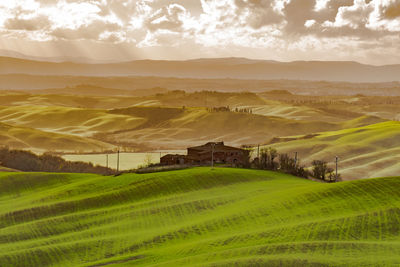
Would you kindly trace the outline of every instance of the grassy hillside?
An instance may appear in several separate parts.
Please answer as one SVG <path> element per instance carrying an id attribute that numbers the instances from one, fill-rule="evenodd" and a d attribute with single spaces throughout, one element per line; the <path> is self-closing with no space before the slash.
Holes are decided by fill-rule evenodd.
<path id="1" fill-rule="evenodd" d="M 19 149 L 27 149 L 41 151 L 53 151 L 57 150 L 74 152 L 77 151 L 101 151 L 114 148 L 114 146 L 103 142 L 77 136 L 43 131 L 31 128 L 14 126 L 2 123 L 0 123 L 0 141 L 1 145 L 9 146 L 10 148 Z"/>
<path id="2" fill-rule="evenodd" d="M 153 88 L 137 90 L 122 90 L 105 88 L 86 85 L 82 85 L 73 88 L 57 89 L 50 89 L 27 91 L 0 91 L 0 105 L 7 106 L 20 106 L 24 105 L 47 106 L 62 106 L 66 107 L 107 109 L 118 108 L 125 108 L 131 106 L 171 106 L 180 107 L 184 106 L 189 107 L 210 107 L 229 106 L 233 107 L 247 105 L 261 105 L 266 102 L 256 94 L 247 92 L 235 93 L 227 93 L 206 91 L 190 93 L 186 93 L 183 91 L 168 91 L 162 88 Z M 120 92 L 126 92 L 131 95 L 125 95 Z"/>
<path id="3" fill-rule="evenodd" d="M 145 144 L 149 147 L 162 147 L 172 149 L 186 148 L 187 146 L 199 144 L 213 140 L 222 140 L 234 145 L 262 143 L 276 136 L 280 136 L 301 133 L 305 134 L 311 132 L 320 131 L 324 129 L 343 129 L 341 124 L 318 121 L 303 121 L 288 119 L 277 117 L 271 117 L 253 114 L 230 112 L 210 112 L 203 108 L 168 108 L 144 107 L 135 107 L 124 109 L 111 111 L 116 114 L 131 115 L 138 118 L 142 116 L 147 119 L 146 123 L 134 129 L 127 130 L 105 135 L 103 140 L 111 142 L 117 140 L 124 142 L 128 142 L 135 139 L 137 143 Z"/>
<path id="4" fill-rule="evenodd" d="M 62 95 L 69 95 L 80 96 L 84 95 L 89 96 L 107 96 L 111 97 L 118 96 L 145 96 L 154 95 L 160 93 L 165 93 L 169 91 L 167 89 L 158 87 L 145 89 L 128 90 L 111 88 L 106 88 L 99 86 L 81 84 L 76 86 L 70 87 L 68 86 L 64 88 L 40 89 L 34 90 L 34 94 L 55 95 L 57 94 Z M 25 90 L 26 93 L 32 93 L 32 90 Z"/>
<path id="5" fill-rule="evenodd" d="M 6 167 L 4 167 L 0 165 L 0 172 L 14 172 L 18 170 L 11 169 Z"/>
<path id="6" fill-rule="evenodd" d="M 57 94 L 50 94 L 46 95 L 38 94 L 29 94 L 25 92 L 9 91 L 1 93 L 0 97 L 0 106 L 24 106 L 28 105 L 33 106 L 56 106 L 80 108 L 103 109 L 107 109 L 128 107 L 139 102 L 141 104 L 141 100 L 136 97 L 118 96 L 95 96 L 79 95 Z"/>
<path id="7" fill-rule="evenodd" d="M 0 121 L 10 124 L 27 127 L 30 127 L 42 130 L 62 133 L 66 133 L 85 136 L 89 136 L 99 132 L 116 131 L 134 128 L 143 123 L 145 119 L 132 116 L 126 116 L 118 114 L 110 114 L 107 110 L 95 109 L 88 109 L 51 106 L 52 107 L 27 105 L 25 106 L 0 107 Z"/>
<path id="8" fill-rule="evenodd" d="M 186 170 L 143 175 L 129 174 L 116 177 L 89 175 L 58 174 L 0 173 L 0 266 L 229 266 L 236 265 L 301 266 L 395 266 L 400 260 L 399 216 L 400 204 L 400 178 L 383 178 L 331 184 L 318 183 L 277 173 L 251 170 L 195 168 Z"/>
<path id="9" fill-rule="evenodd" d="M 28 105 L 24 106 L 16 106 L 0 107 L 0 120 L 15 127 L 27 127 L 42 131 L 89 137 L 96 135 L 97 139 L 107 143 L 139 144 L 144 147 L 175 149 L 213 140 L 223 140 L 235 145 L 250 143 L 262 143 L 273 137 L 308 133 L 327 129 L 332 130 L 342 129 L 342 125 L 338 123 L 329 123 L 318 121 L 302 121 L 282 118 L 232 112 L 210 112 L 205 108 L 197 108 L 149 107 L 137 106 L 128 108 L 108 110 L 102 109 L 77 108 L 57 106 L 37 106 Z"/>
<path id="10" fill-rule="evenodd" d="M 318 133 L 315 137 L 307 138 L 300 136 L 289 137 L 286 139 L 298 139 L 290 141 L 273 144 L 280 152 L 294 153 L 298 151 L 303 163 L 309 164 L 314 159 L 322 159 L 331 162 L 337 154 L 340 158 L 340 171 L 345 179 L 358 179 L 361 177 L 372 177 L 391 176 L 400 174 L 400 122 L 392 121 L 336 131 Z"/>
<path id="11" fill-rule="evenodd" d="M 79 108 L 60 106 L 17 105 L 19 106 L 0 106 L 0 120 L 15 127 L 27 127 L 46 132 L 74 135 L 84 137 L 93 137 L 106 143 L 133 146 L 138 149 L 143 148 L 151 148 L 180 149 L 212 140 L 222 140 L 234 145 L 263 143 L 274 137 L 303 134 L 329 130 L 337 130 L 345 128 L 362 126 L 382 121 L 382 119 L 375 117 L 364 116 L 357 118 L 343 121 L 329 122 L 318 120 L 302 120 L 254 114 L 231 112 L 210 112 L 205 108 L 195 108 L 143 106 L 135 106 L 127 108 L 109 110 L 105 109 Z M 209 100 L 215 102 L 223 96 L 211 94 Z M 93 147 L 84 146 L 81 150 L 92 151 Z M 52 146 L 52 149 L 65 149 L 61 147 Z M 236 98 L 238 94 L 233 94 L 231 101 Z M 196 94 L 187 97 L 196 98 Z M 90 143 L 98 142 L 91 139 Z M 249 94 L 249 100 L 254 96 Z M 10 144 L 11 147 L 22 148 L 21 146 L 15 147 Z M 29 143 L 28 139 L 22 140 Z"/>

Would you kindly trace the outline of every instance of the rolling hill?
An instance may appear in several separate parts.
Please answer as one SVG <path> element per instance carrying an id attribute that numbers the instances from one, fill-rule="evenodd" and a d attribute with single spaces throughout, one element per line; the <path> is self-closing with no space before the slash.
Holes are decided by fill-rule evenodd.
<path id="1" fill-rule="evenodd" d="M 88 64 L 68 62 L 53 62 L 37 61 L 6 57 L 0 57 L 0 74 L 13 74 L 18 73 L 40 75 L 104 76 L 147 76 L 193 78 L 225 78 L 271 80 L 278 79 L 299 80 L 365 82 L 386 82 L 399 81 L 400 65 L 374 66 L 361 64 L 356 62 L 336 61 L 304 61 L 282 62 L 263 60 L 255 60 L 236 58 L 204 59 L 182 61 L 140 60 L 120 63 L 100 64 Z"/>
<path id="2" fill-rule="evenodd" d="M 83 85 L 72 88 L 36 90 L 34 91 L 0 91 L 0 106 L 55 106 L 81 108 L 100 109 L 111 109 L 126 108 L 132 106 L 165 106 L 169 107 L 173 106 L 178 107 L 211 107 L 230 106 L 231 108 L 245 106 L 263 105 L 265 101 L 255 93 L 245 92 L 234 92 L 236 93 L 206 91 L 187 93 L 179 90 L 171 91 L 161 88 L 157 88 L 138 90 L 116 90 L 115 94 L 113 89 L 87 85 Z M 129 95 L 118 94 L 126 91 Z"/>
<path id="3" fill-rule="evenodd" d="M 67 152 L 90 151 L 102 151 L 112 149 L 115 147 L 107 143 L 78 136 L 51 132 L 41 131 L 41 130 L 25 127 L 13 126 L 0 122 L 0 141 L 1 145 L 16 149 L 26 149 L 40 152 L 47 151 L 63 151 Z"/>
<path id="4" fill-rule="evenodd" d="M 383 119 L 372 117 L 362 117 L 358 119 L 339 123 L 333 123 L 315 120 L 311 121 L 302 121 L 277 117 L 235 112 L 211 112 L 204 108 L 188 108 L 184 109 L 180 108 L 140 107 L 130 107 L 130 108 L 111 110 L 112 113 L 146 118 L 147 121 L 142 125 L 128 130 L 117 131 L 112 133 L 102 134 L 100 140 L 112 143 L 116 140 L 123 142 L 128 142 L 134 140 L 139 143 L 145 144 L 149 147 L 175 149 L 184 149 L 188 146 L 201 144 L 210 140 L 222 140 L 234 145 L 239 146 L 243 144 L 252 144 L 263 143 L 274 137 L 279 136 L 292 135 L 301 133 L 306 134 L 329 129 L 344 129 L 344 124 L 355 125 L 366 125 L 372 122 L 381 122 Z"/>
<path id="5" fill-rule="evenodd" d="M 329 130 L 337 130 L 350 127 L 357 127 L 379 122 L 384 120 L 376 117 L 364 116 L 354 119 L 350 117 L 341 121 L 327 122 L 316 120 L 308 120 L 288 119 L 284 116 L 278 117 L 236 112 L 215 112 L 202 108 L 155 106 L 134 106 L 126 108 L 108 110 L 104 109 L 77 108 L 61 106 L 48 106 L 30 105 L 21 99 L 16 106 L 10 106 L 0 107 L 0 121 L 16 127 L 27 127 L 42 131 L 60 134 L 67 134 L 87 138 L 93 138 L 109 144 L 133 147 L 137 149 L 181 149 L 213 140 L 222 140 L 234 145 L 263 143 L 274 137 L 312 133 Z M 219 93 L 208 96 L 207 100 L 210 105 L 220 103 L 241 104 L 253 102 L 257 103 L 264 102 L 254 94 L 224 94 Z M 174 103 L 188 99 L 188 105 L 203 102 L 204 93 L 184 94 L 182 99 L 173 94 L 169 99 L 168 94 L 155 99 L 158 103 Z M 35 96 L 38 102 L 54 101 L 54 98 Z M 81 151 L 92 151 L 88 145 Z M 146 98 L 139 98 L 138 102 L 146 101 Z M 63 96 L 58 96 L 59 100 L 64 100 Z M 62 150 L 62 146 L 56 150 Z"/>
<path id="6" fill-rule="evenodd" d="M 107 88 L 99 86 L 81 84 L 74 86 L 68 86 L 64 88 L 60 88 L 38 89 L 33 91 L 29 90 L 20 90 L 26 93 L 30 93 L 48 95 L 63 95 L 86 96 L 110 96 L 114 97 L 123 96 L 132 96 L 136 97 L 151 96 L 151 95 L 167 93 L 168 91 L 167 89 L 159 87 L 150 88 L 146 89 L 133 89 L 131 90 L 123 89 Z"/>
<path id="7" fill-rule="evenodd" d="M 5 91 L 0 96 L 0 106 L 55 106 L 79 108 L 102 109 L 107 109 L 128 107 L 134 104 L 143 102 L 136 97 L 118 96 L 91 96 L 83 95 L 61 94 L 50 94 L 46 95 L 38 94 L 33 94 L 25 92 Z"/>
<path id="8" fill-rule="evenodd" d="M 321 159 L 332 163 L 337 154 L 340 158 L 340 171 L 344 179 L 359 179 L 359 177 L 377 177 L 398 175 L 400 171 L 400 122 L 394 121 L 391 121 L 360 127 L 328 132 L 322 132 L 308 136 L 296 136 L 278 139 L 274 142 L 280 142 L 272 145 L 280 152 L 285 153 L 291 153 L 298 152 L 302 162 L 308 165 L 315 159 Z"/>
<path id="9" fill-rule="evenodd" d="M 112 114 L 106 110 L 96 109 L 87 109 L 66 107 L 48 106 L 39 106 L 24 105 L 24 106 L 0 107 L 0 120 L 5 123 L 17 126 L 29 127 L 45 131 L 49 131 L 59 133 L 65 133 L 83 136 L 90 136 L 98 132 L 119 131 L 134 128 L 142 124 L 145 120 L 144 118 L 116 114 Z"/>
<path id="10" fill-rule="evenodd" d="M 381 178 L 331 184 L 318 183 L 282 174 L 256 170 L 195 168 L 186 170 L 141 175 L 129 174 L 113 177 L 84 174 L 0 173 L 0 266 L 14 266 L 241 266 L 396 266 L 400 259 L 400 245 L 398 220 L 400 207 L 399 178 Z"/>
<path id="11" fill-rule="evenodd" d="M 0 165 L 0 172 L 17 172 L 17 170 L 12 169 L 5 167 L 4 167 Z"/>

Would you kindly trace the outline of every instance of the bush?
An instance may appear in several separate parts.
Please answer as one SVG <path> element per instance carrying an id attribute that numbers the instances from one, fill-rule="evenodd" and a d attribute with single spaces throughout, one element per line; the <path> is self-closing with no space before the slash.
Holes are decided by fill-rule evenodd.
<path id="1" fill-rule="evenodd" d="M 340 175 L 339 173 L 337 178 L 335 172 L 334 174 L 334 169 L 330 168 L 327 166 L 327 162 L 319 160 L 314 160 L 312 163 L 313 167 L 312 176 L 317 179 L 330 182 L 335 182 L 340 179 Z"/>
<path id="2" fill-rule="evenodd" d="M 288 154 L 280 154 L 279 159 L 280 170 L 286 173 L 294 175 L 299 177 L 308 178 L 309 174 L 305 169 L 303 166 L 299 166 L 298 161 L 296 161 L 296 159 L 289 157 Z"/>

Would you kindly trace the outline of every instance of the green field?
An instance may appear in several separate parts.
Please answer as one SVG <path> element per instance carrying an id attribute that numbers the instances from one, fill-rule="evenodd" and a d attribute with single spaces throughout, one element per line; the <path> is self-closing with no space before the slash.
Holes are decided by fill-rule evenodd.
<path id="1" fill-rule="evenodd" d="M 148 174 L 129 174 L 113 177 L 82 174 L 0 173 L 0 266 L 229 266 L 235 265 L 301 266 L 320 265 L 339 266 L 394 266 L 400 263 L 400 178 L 370 179 L 332 184 L 319 183 L 273 172 L 237 169 L 226 169 L 194 168 L 185 170 Z"/>

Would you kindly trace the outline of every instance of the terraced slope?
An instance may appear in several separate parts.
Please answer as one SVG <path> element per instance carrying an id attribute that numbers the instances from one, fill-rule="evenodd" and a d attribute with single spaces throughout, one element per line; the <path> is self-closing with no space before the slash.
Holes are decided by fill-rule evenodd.
<path id="1" fill-rule="evenodd" d="M 288 137 L 287 140 L 294 139 L 298 139 L 290 141 L 278 143 L 273 145 L 281 152 L 293 153 L 297 151 L 301 157 L 303 163 L 310 164 L 313 159 L 322 159 L 331 162 L 337 154 L 340 158 L 340 171 L 345 179 L 355 179 L 372 177 L 393 176 L 400 174 L 400 122 L 394 121 L 389 121 L 370 125 L 362 127 L 352 128 L 336 131 L 318 133 L 310 138 L 300 136 Z"/>
<path id="2" fill-rule="evenodd" d="M 394 266 L 400 262 L 400 207 L 399 178 L 383 178 L 331 184 L 318 183 L 278 173 L 251 170 L 195 168 L 186 170 L 143 175 L 129 174 L 116 177 L 89 175 L 25 173 L 0 173 L 0 266 L 230 266 L 234 265 L 303 266 Z"/>

